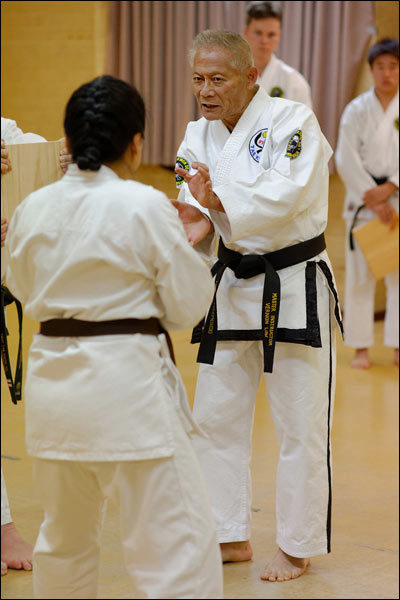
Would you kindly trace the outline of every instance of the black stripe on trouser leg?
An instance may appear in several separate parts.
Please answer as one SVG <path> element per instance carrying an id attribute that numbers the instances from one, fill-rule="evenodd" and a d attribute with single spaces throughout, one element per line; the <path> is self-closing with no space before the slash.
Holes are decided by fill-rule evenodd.
<path id="1" fill-rule="evenodd" d="M 328 292 L 329 298 L 329 371 L 328 394 L 328 412 L 327 435 L 327 458 L 328 480 L 329 491 L 327 513 L 327 521 L 326 525 L 327 535 L 327 553 L 330 553 L 331 549 L 331 523 L 332 501 L 332 490 L 331 471 L 330 448 L 330 421 L 332 397 L 332 342 L 331 319 L 331 305 L 330 292 Z"/>

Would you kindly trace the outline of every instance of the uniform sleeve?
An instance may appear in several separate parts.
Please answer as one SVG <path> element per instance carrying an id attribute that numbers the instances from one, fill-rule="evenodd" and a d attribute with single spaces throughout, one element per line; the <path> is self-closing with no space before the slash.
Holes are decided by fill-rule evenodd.
<path id="1" fill-rule="evenodd" d="M 150 248 L 150 253 L 146 260 L 151 259 L 158 298 L 162 306 L 164 314 L 161 318 L 162 325 L 168 330 L 183 329 L 196 325 L 206 313 L 211 303 L 214 291 L 214 284 L 208 267 L 188 242 L 182 225 L 176 210 L 164 194 L 160 194 L 157 201 L 145 216 L 142 223 L 143 240 L 146 240 L 146 246 Z"/>
<path id="2" fill-rule="evenodd" d="M 399 187 L 399 171 L 397 168 L 397 170 L 394 174 L 389 177 L 389 181 L 394 184 L 398 189 Z"/>
<path id="3" fill-rule="evenodd" d="M 275 122 L 265 146 L 261 163 L 269 157 L 270 161 L 251 181 L 243 175 L 241 180 L 232 176 L 232 181 L 216 186 L 214 190 L 224 207 L 226 215 L 210 210 L 212 218 L 224 228 L 223 218 L 227 216 L 230 231 L 225 230 L 224 238 L 228 242 L 234 242 L 259 233 L 273 230 L 318 203 L 326 196 L 325 184 L 328 180 L 328 163 L 332 150 L 321 132 L 315 115 L 304 105 L 290 103 L 290 107 Z"/>
<path id="4" fill-rule="evenodd" d="M 25 133 L 19 128 L 14 120 L 2 118 L 1 121 L 1 136 L 4 140 L 6 145 L 9 144 L 32 143 L 42 142 L 46 142 L 47 140 L 41 136 L 37 134 L 31 133 Z"/>
<path id="5" fill-rule="evenodd" d="M 16 143 L 16 139 L 24 134 L 20 128 L 19 128 L 14 120 L 8 119 L 1 117 L 1 137 L 5 142 L 6 145 L 12 143 Z"/>
<path id="6" fill-rule="evenodd" d="M 361 141 L 359 132 L 363 125 L 360 121 L 363 117 L 358 112 L 355 106 L 350 103 L 345 109 L 340 122 L 338 141 L 335 156 L 335 162 L 338 172 L 346 187 L 355 197 L 360 199 L 360 206 L 362 203 L 362 196 L 368 190 L 376 186 L 375 182 L 371 176 L 365 169 L 362 163 L 360 152 L 360 147 Z"/>

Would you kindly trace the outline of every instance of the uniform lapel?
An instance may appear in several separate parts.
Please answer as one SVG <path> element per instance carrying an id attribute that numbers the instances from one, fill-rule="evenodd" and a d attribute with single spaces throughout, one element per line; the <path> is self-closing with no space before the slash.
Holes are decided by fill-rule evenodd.
<path id="1" fill-rule="evenodd" d="M 382 171 L 380 175 L 388 175 L 388 162 L 391 163 L 388 159 L 388 148 L 392 147 L 396 134 L 395 120 L 398 115 L 398 93 L 393 99 L 387 109 L 384 111 L 372 88 L 370 98 L 371 104 L 371 108 L 373 115 L 373 129 L 370 136 L 366 150 L 366 157 L 368 164 L 374 164 L 378 171 Z"/>
<path id="2" fill-rule="evenodd" d="M 259 89 L 247 107 L 227 140 L 219 157 L 216 167 L 214 177 L 214 185 L 220 185 L 225 183 L 232 179 L 232 172 L 235 160 L 249 136 L 252 132 L 261 113 L 266 113 L 266 109 L 270 100 L 263 88 L 259 87 Z"/>

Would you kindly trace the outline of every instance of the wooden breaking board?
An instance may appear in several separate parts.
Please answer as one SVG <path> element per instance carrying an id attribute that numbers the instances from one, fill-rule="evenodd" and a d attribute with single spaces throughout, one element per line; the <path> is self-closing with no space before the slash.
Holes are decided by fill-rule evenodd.
<path id="1" fill-rule="evenodd" d="M 399 267 L 399 220 L 397 216 L 395 226 L 391 228 L 381 222 L 378 217 L 369 222 L 354 229 L 353 235 L 359 244 L 369 266 L 376 280 L 382 279 L 385 275 L 398 269 Z"/>
<path id="2" fill-rule="evenodd" d="M 1 176 L 1 216 L 10 220 L 17 205 L 32 192 L 61 178 L 64 174 L 60 166 L 59 153 L 65 145 L 64 139 L 59 141 L 16 144 L 7 144 L 8 158 L 11 162 L 12 170 Z"/>

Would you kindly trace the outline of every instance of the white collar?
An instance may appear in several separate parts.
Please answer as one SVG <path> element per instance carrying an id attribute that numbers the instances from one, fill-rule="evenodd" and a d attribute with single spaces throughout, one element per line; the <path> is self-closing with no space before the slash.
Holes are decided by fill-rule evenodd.
<path id="1" fill-rule="evenodd" d="M 64 176 L 67 180 L 71 179 L 76 180 L 88 182 L 88 183 L 94 181 L 99 182 L 106 181 L 114 179 L 120 179 L 118 175 L 110 168 L 103 164 L 98 171 L 86 170 L 81 170 L 76 163 L 71 163 L 68 167 L 66 174 Z"/>

